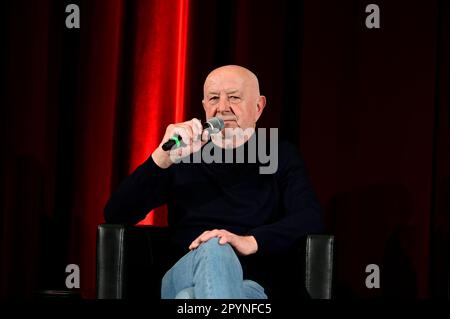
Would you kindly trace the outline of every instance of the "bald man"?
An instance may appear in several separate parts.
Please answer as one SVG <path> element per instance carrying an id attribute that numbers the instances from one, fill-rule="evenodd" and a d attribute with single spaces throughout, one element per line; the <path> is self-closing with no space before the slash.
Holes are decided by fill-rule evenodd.
<path id="1" fill-rule="evenodd" d="M 278 144 L 278 170 L 272 174 L 261 174 L 258 168 L 259 162 L 250 162 L 251 142 L 258 139 L 256 124 L 266 105 L 266 98 L 260 94 L 258 79 L 252 72 L 242 66 L 228 65 L 213 70 L 207 77 L 204 84 L 203 108 L 207 119 L 218 117 L 223 119 L 225 127 L 221 133 L 209 136 L 198 119 L 169 125 L 159 145 L 147 160 L 122 182 L 105 207 L 105 220 L 109 223 L 134 223 L 144 218 L 149 211 L 163 204 L 168 204 L 169 227 L 172 231 L 174 263 L 162 279 L 161 297 L 165 299 L 182 298 L 209 298 L 264 299 L 271 296 L 271 280 L 274 274 L 257 272 L 270 260 L 282 253 L 292 249 L 297 240 L 308 233 L 320 233 L 322 229 L 320 209 L 307 177 L 303 161 L 292 144 L 281 141 L 270 141 Z M 228 151 L 237 152 L 242 150 L 246 160 L 242 163 L 229 163 L 224 161 L 178 162 L 182 158 L 189 158 L 205 149 L 209 145 L 208 154 L 223 155 Z M 165 152 L 161 146 L 174 135 L 181 136 L 184 146 Z"/>
<path id="2" fill-rule="evenodd" d="M 204 84 L 204 97 L 202 102 L 207 119 L 214 117 L 219 117 L 223 119 L 225 124 L 225 128 L 219 138 L 212 136 L 212 139 L 215 144 L 226 147 L 236 147 L 242 145 L 252 135 L 247 133 L 255 129 L 256 123 L 261 115 L 266 104 L 266 98 L 259 93 L 259 85 L 257 77 L 249 70 L 240 66 L 231 65 L 218 68 L 212 71 L 207 77 Z M 195 118 L 189 121 L 168 126 L 161 143 L 151 156 L 158 166 L 162 168 L 168 168 L 174 163 L 174 155 L 180 157 L 184 157 L 194 152 L 198 151 L 205 142 L 207 132 L 205 131 L 202 140 L 201 138 L 202 126 L 201 121 Z M 175 151 L 173 153 L 162 150 L 162 144 L 175 134 L 179 134 L 185 143 L 190 146 Z"/>

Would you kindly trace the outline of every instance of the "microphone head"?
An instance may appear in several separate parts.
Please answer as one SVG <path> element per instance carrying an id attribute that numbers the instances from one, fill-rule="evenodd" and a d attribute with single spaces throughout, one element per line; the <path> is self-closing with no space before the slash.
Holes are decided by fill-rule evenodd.
<path id="1" fill-rule="evenodd" d="M 210 134 L 214 134 L 218 133 L 223 130 L 223 129 L 225 125 L 223 119 L 216 117 L 212 117 L 214 118 L 211 118 L 205 123 L 207 127 L 206 128 L 204 128 L 208 130 Z"/>

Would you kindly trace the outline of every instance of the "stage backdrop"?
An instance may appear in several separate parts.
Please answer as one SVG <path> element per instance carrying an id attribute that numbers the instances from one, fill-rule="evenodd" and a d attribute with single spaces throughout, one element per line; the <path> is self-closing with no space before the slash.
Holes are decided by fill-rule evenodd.
<path id="1" fill-rule="evenodd" d="M 226 64 L 241 64 L 256 72 L 268 104 L 258 126 L 280 128 L 282 136 L 297 144 L 305 159 L 316 191 L 322 205 L 328 233 L 336 235 L 336 298 L 373 297 L 442 297 L 448 295 L 448 179 L 449 7 L 447 1 L 375 1 L 380 9 L 381 29 L 367 29 L 365 23 L 367 1 L 299 1 L 89 0 L 65 1 L 43 0 L 17 1 L 7 0 L 2 6 L 0 23 L 3 47 L 0 58 L 2 69 L 0 137 L 2 152 L 0 178 L 1 237 L 0 297 L 32 296 L 39 289 L 64 289 L 67 264 L 78 264 L 81 270 L 81 291 L 84 297 L 95 297 L 95 262 L 96 226 L 103 222 L 103 207 L 118 183 L 147 158 L 158 144 L 168 124 L 197 117 L 204 119 L 201 103 L 204 77 L 214 68 Z M 381 289 L 367 289 L 365 266 L 376 263 L 381 269 Z M 66 7 L 70 2 L 80 6 L 80 29 L 66 29 Z M 163 207 L 147 216 L 143 223 L 166 225 L 166 211 Z"/>

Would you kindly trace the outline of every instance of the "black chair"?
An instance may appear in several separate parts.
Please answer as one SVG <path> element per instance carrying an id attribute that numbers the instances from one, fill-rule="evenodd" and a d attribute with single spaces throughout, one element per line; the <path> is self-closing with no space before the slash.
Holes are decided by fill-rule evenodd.
<path id="1" fill-rule="evenodd" d="M 160 298 L 161 279 L 169 267 L 169 256 L 167 248 L 168 238 L 168 232 L 166 228 L 148 226 L 144 227 L 129 226 L 110 224 L 103 224 L 98 226 L 97 235 L 97 298 L 102 299 L 125 299 Z M 334 237 L 330 235 L 309 235 L 299 243 L 295 258 L 300 262 L 291 263 L 295 273 L 300 275 L 311 298 L 316 299 L 330 299 L 332 295 L 333 263 L 333 253 Z"/>

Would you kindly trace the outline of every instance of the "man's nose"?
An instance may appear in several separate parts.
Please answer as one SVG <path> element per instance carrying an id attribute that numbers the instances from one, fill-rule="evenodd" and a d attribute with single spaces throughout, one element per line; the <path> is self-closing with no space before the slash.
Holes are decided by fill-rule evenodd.
<path id="1" fill-rule="evenodd" d="M 229 101 L 227 97 L 221 97 L 219 103 L 218 108 L 218 112 L 224 112 L 229 110 L 230 109 L 230 105 Z"/>

